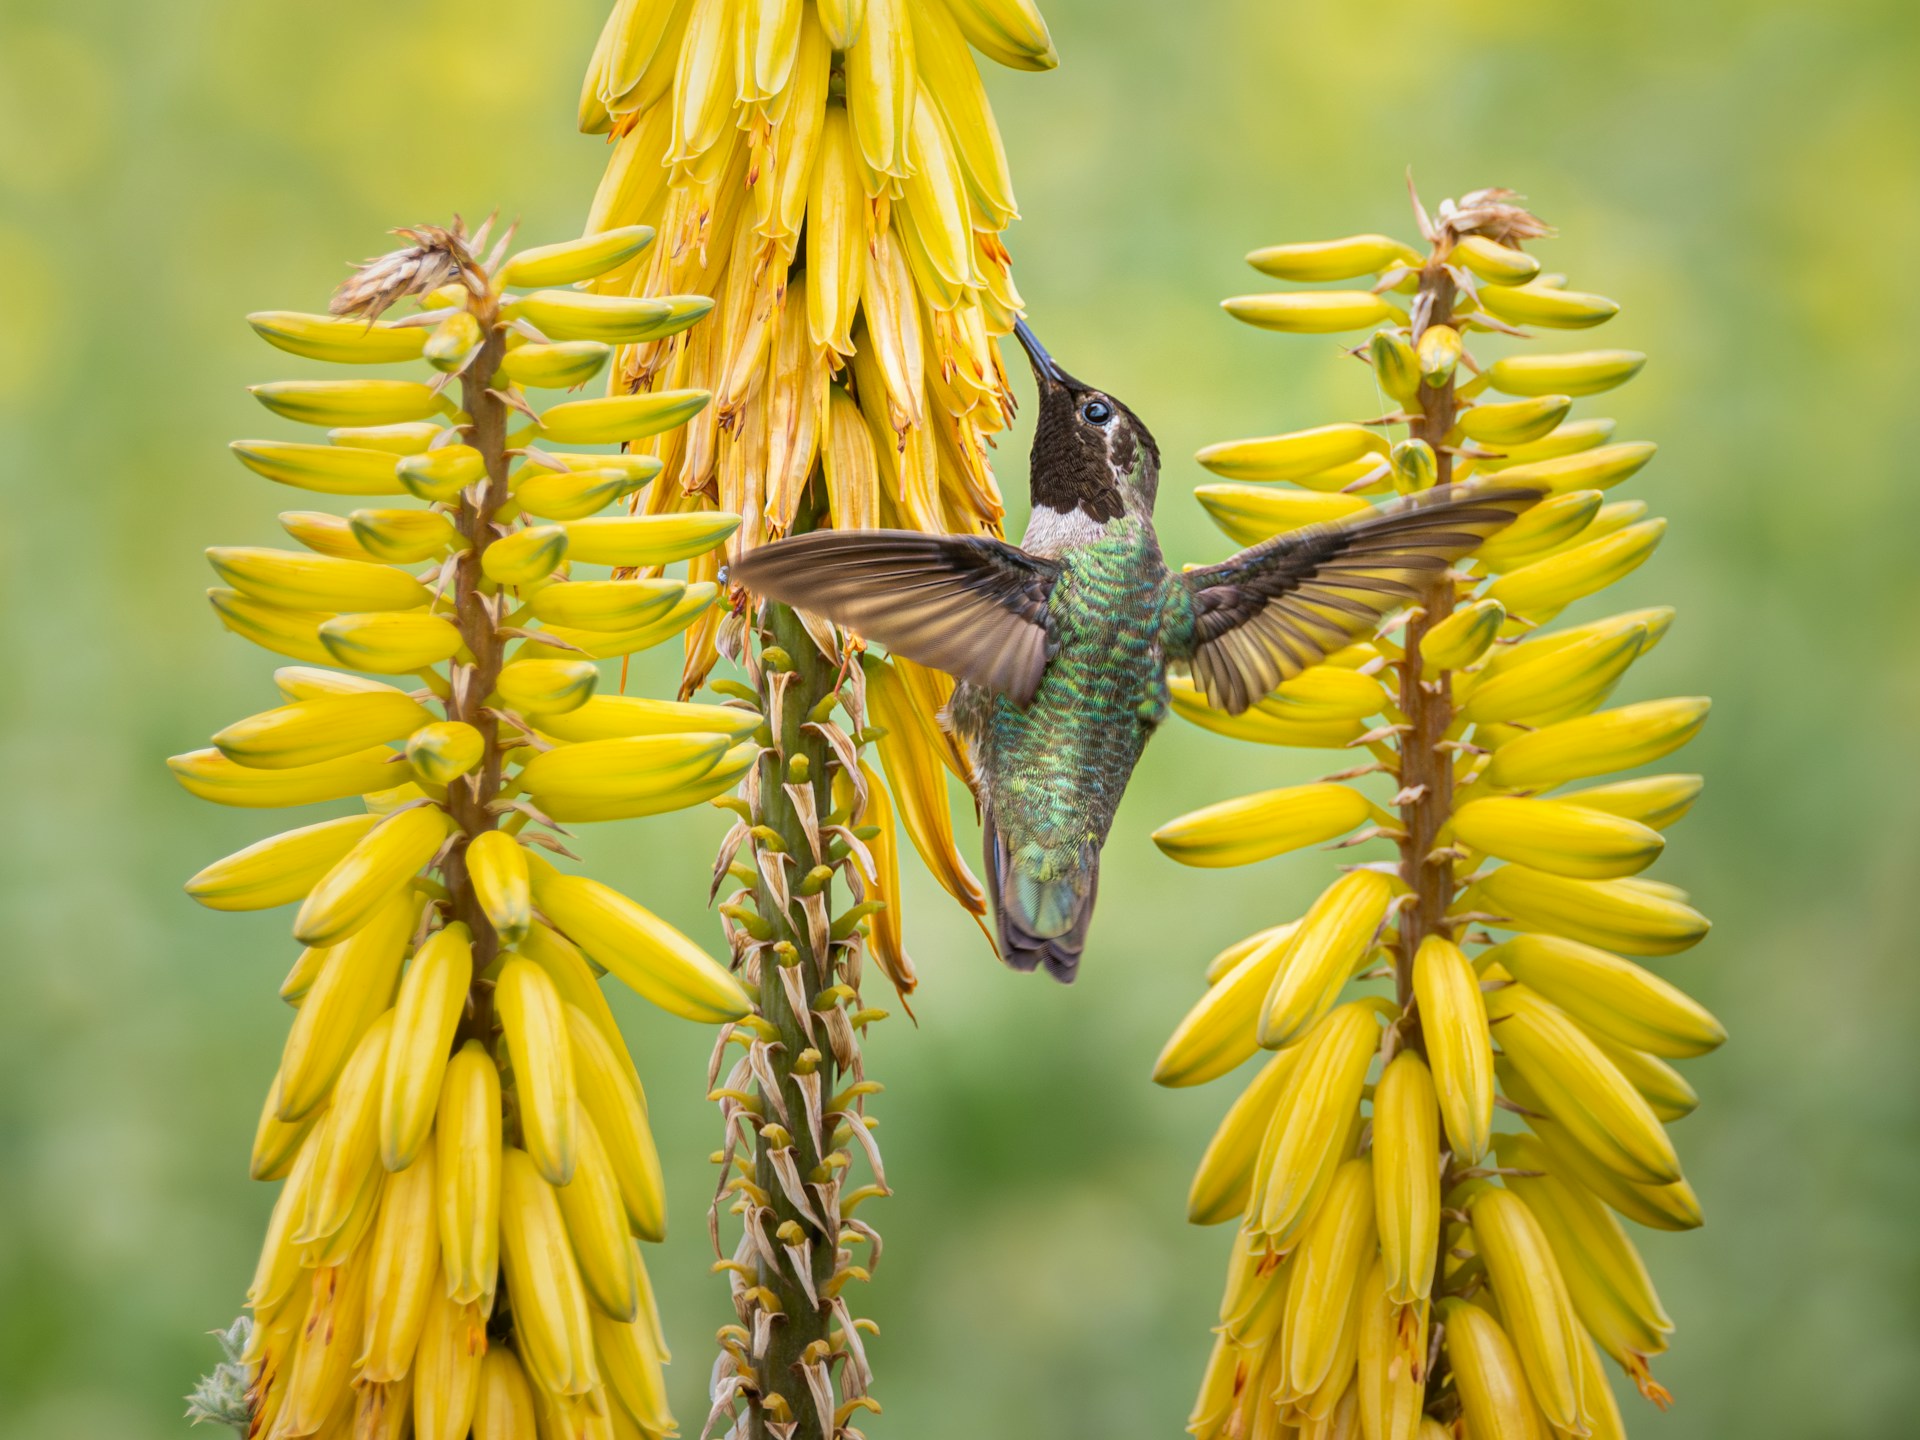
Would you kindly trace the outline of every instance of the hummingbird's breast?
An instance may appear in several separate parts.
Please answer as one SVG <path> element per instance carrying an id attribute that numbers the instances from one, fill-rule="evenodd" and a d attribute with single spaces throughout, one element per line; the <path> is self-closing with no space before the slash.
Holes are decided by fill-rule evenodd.
<path id="1" fill-rule="evenodd" d="M 1049 606 L 1057 646 L 1033 700 L 1024 711 L 1007 700 L 962 688 L 951 709 L 956 725 L 974 748 L 985 794 L 1015 865 L 1047 879 L 1078 865 L 1083 846 L 1101 844 L 1145 742 L 1168 711 L 1164 635 L 1176 598 L 1152 531 L 1135 520 L 1113 521 L 1091 542 L 1063 545 L 1055 556 L 1064 565 Z"/>

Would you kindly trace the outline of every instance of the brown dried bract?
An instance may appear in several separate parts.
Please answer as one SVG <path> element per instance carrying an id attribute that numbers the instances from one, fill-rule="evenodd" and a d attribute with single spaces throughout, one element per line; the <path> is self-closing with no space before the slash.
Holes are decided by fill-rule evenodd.
<path id="1" fill-rule="evenodd" d="M 452 226 L 419 225 L 397 229 L 391 232 L 413 242 L 408 246 L 367 260 L 335 290 L 329 304 L 330 314 L 363 318 L 371 322 L 403 298 L 430 293 L 458 277 L 484 285 L 475 266 L 462 218 L 455 216 Z"/>

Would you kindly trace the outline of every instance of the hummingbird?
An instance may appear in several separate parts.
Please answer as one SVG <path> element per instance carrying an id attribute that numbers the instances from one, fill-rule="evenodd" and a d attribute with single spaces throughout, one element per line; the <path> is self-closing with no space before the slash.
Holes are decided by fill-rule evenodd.
<path id="1" fill-rule="evenodd" d="M 1100 854 L 1121 797 L 1149 738 L 1169 713 L 1169 669 L 1188 671 L 1210 705 L 1234 715 L 1415 600 L 1423 586 L 1541 497 L 1535 489 L 1443 486 L 1344 523 L 1283 533 L 1217 564 L 1175 572 L 1164 561 L 1153 523 L 1161 453 L 1148 427 L 1120 399 L 1063 371 L 1021 319 L 1014 330 L 1034 373 L 1040 403 L 1030 458 L 1031 519 L 1018 546 L 987 535 L 884 530 L 810 532 L 761 546 L 733 564 L 731 578 L 747 590 L 813 613 L 911 660 L 947 672 L 957 682 L 943 722 L 966 742 L 974 757 L 988 887 L 1002 959 L 1017 971 L 1041 968 L 1064 983 L 1077 976 L 1098 888 Z"/>

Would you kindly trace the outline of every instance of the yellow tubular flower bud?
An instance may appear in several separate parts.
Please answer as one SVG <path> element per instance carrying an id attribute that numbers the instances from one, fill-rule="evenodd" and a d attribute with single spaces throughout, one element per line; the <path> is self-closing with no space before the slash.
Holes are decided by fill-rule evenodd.
<path id="1" fill-rule="evenodd" d="M 1389 1298 L 1386 1263 L 1375 1259 L 1361 1288 L 1357 1321 L 1357 1393 L 1362 1435 L 1377 1440 L 1417 1440 L 1426 1390 L 1425 1371 L 1428 1342 L 1429 1307 L 1424 1298 L 1405 1310 Z"/>
<path id="2" fill-rule="evenodd" d="M 349 668 L 384 674 L 408 673 L 449 660 L 460 651 L 464 643 L 458 629 L 444 618 L 419 612 L 387 612 L 336 616 L 320 623 L 317 634 L 330 660 Z"/>
<path id="3" fill-rule="evenodd" d="M 289 536 L 316 553 L 341 558 L 361 560 L 391 560 L 395 557 L 377 555 L 366 549 L 354 533 L 349 521 L 333 514 L 313 511 L 286 511 L 276 518 Z"/>
<path id="4" fill-rule="evenodd" d="M 1503 484 L 1508 481 L 1541 487 L 1554 495 L 1585 489 L 1605 490 L 1640 472 L 1657 452 L 1657 446 L 1646 441 L 1605 445 L 1581 445 L 1559 454 L 1528 453 L 1561 448 L 1550 438 L 1530 447 L 1519 447 L 1509 452 L 1497 470 Z M 1562 444 L 1574 437 L 1560 436 Z"/>
<path id="5" fill-rule="evenodd" d="M 1645 1184 L 1669 1184 L 1682 1178 L 1677 1156 L 1656 1115 L 1607 1055 L 1563 1012 L 1518 983 L 1494 990 L 1487 998 L 1488 1014 L 1498 1023 L 1503 1055 L 1539 1098 L 1547 1114 L 1566 1128 L 1567 1134 L 1603 1164 L 1628 1179 Z"/>
<path id="6" fill-rule="evenodd" d="M 446 315 L 433 330 L 424 347 L 424 356 L 434 368 L 448 374 L 458 374 L 477 353 L 484 339 L 479 323 L 469 310 L 458 309 Z"/>
<path id="7" fill-rule="evenodd" d="M 1424 667 L 1432 671 L 1461 669 L 1478 661 L 1492 645 L 1506 619 L 1505 608 L 1496 600 L 1482 598 L 1462 607 L 1428 631 L 1421 641 L 1420 654 Z"/>
<path id="8" fill-rule="evenodd" d="M 647 804 L 710 772 L 730 748 L 726 735 L 683 733 L 588 741 L 549 750 L 533 758 L 521 773 L 524 786 L 546 813 L 564 821 L 600 818 L 610 807 L 632 805 L 635 809 L 626 813 L 646 813 Z"/>
<path id="9" fill-rule="evenodd" d="M 398 1381 L 408 1375 L 440 1271 L 440 1252 L 436 1220 L 437 1200 L 433 1153 L 429 1150 L 393 1174 L 384 1190 L 367 1263 L 369 1271 L 365 1340 L 357 1361 L 363 1382 L 379 1383 Z"/>
<path id="10" fill-rule="evenodd" d="M 668 296 L 647 299 L 596 295 L 570 290 L 543 290 L 509 300 L 504 313 L 527 321 L 552 340 L 585 340 L 617 345 L 642 343 L 680 332 L 706 315 L 713 304 L 702 297 Z M 643 407 L 609 407 L 593 401 L 568 402 L 596 407 L 563 416 L 562 427 L 569 432 L 596 431 L 610 426 L 617 430 L 629 424 L 651 424 L 664 407 L 669 410 L 691 398 L 677 396 Z M 563 443 L 605 443 L 599 440 L 574 439 L 545 430 Z M 543 416 L 543 430 L 547 419 L 564 406 L 555 406 Z M 662 425 L 639 433 L 650 434 L 669 427 Z M 631 438 L 615 434 L 606 439 Z"/>
<path id="11" fill-rule="evenodd" d="M 567 555 L 575 561 L 624 567 L 670 564 L 708 551 L 731 535 L 741 523 L 737 514 L 710 511 L 658 516 L 645 515 L 589 518 L 567 523 L 564 527 L 568 541 Z"/>
<path id="12" fill-rule="evenodd" d="M 543 580 L 560 567 L 568 552 L 568 533 L 560 525 L 545 525 L 521 529 L 488 545 L 482 562 L 483 574 L 502 585 L 522 586 Z"/>
<path id="13" fill-rule="evenodd" d="M 503 1264 L 514 1305 L 520 1353 L 536 1383 L 560 1395 L 585 1395 L 599 1383 L 590 1329 L 590 1304 L 567 1235 L 556 1194 L 527 1152 L 509 1147 L 504 1152 L 501 1182 L 501 1231 Z"/>
<path id="14" fill-rule="evenodd" d="M 1299 334 L 1325 334 L 1364 329 L 1377 324 L 1405 322 L 1405 315 L 1381 296 L 1365 291 L 1317 291 L 1309 292 L 1241 296 L 1222 301 L 1222 308 L 1235 318 L 1260 328 Z"/>
<path id="15" fill-rule="evenodd" d="M 315 883 L 294 920 L 294 936 L 306 945 L 331 945 L 352 935 L 371 920 L 378 908 L 436 854 L 447 838 L 449 823 L 446 813 L 430 805 L 403 810 L 381 821 Z"/>
<path id="16" fill-rule="evenodd" d="M 458 1304 L 492 1301 L 498 1268 L 502 1138 L 499 1074 L 481 1042 L 469 1039 L 447 1065 L 434 1128 L 439 1227 L 447 1295 Z"/>
<path id="17" fill-rule="evenodd" d="M 282 1180 L 290 1173 L 321 1112 L 315 1109 L 296 1121 L 283 1121 L 278 1114 L 278 1078 L 269 1089 L 257 1124 L 249 1170 L 250 1178 L 266 1181 Z"/>
<path id="18" fill-rule="evenodd" d="M 649 1241 L 660 1241 L 665 1234 L 665 1201 L 661 1166 L 647 1120 L 645 1102 L 622 1048 L 580 1006 L 566 1006 L 566 1021 L 575 1067 L 579 1099 L 586 1117 L 592 1122 L 634 1233 Z"/>
<path id="19" fill-rule="evenodd" d="M 1712 925 L 1703 915 L 1678 899 L 1633 880 L 1574 880 L 1521 865 L 1508 864 L 1488 874 L 1473 887 L 1481 909 L 1502 916 L 1506 928 L 1552 933 L 1630 955 L 1657 956 L 1682 952 L 1702 940 Z"/>
<path id="20" fill-rule="evenodd" d="M 562 740 L 575 742 L 688 733 L 721 734 L 734 743 L 749 736 L 762 722 L 762 717 L 748 709 L 658 700 L 635 696 L 596 696 L 575 710 L 541 717 L 540 729 Z"/>
<path id="21" fill-rule="evenodd" d="M 1033 0 L 947 0 L 948 6 L 970 45 L 1002 65 L 1025 70 L 1048 70 L 1057 65 L 1058 58 L 1044 20 Z"/>
<path id="22" fill-rule="evenodd" d="M 423 501 L 450 503 L 458 499 L 464 489 L 486 479 L 485 457 L 471 446 L 454 444 L 437 447 L 420 454 L 405 456 L 396 463 L 395 474 L 406 492 Z"/>
<path id="23" fill-rule="evenodd" d="M 462 721 L 433 723 L 413 732 L 408 738 L 406 756 L 416 776 L 430 784 L 445 785 L 474 769 L 483 757 L 485 741 L 479 731 Z"/>
<path id="24" fill-rule="evenodd" d="M 1353 1002 L 1335 1009 L 1307 1036 L 1265 1138 L 1249 1203 L 1249 1225 L 1270 1237 L 1277 1247 L 1291 1247 L 1320 1205 L 1357 1121 L 1357 1107 L 1368 1066 L 1377 1047 L 1379 1007 L 1375 1003 Z"/>
<path id="25" fill-rule="evenodd" d="M 1663 757 L 1690 741 L 1704 723 L 1711 702 L 1703 698 L 1693 697 L 1643 702 L 1560 722 L 1523 735 L 1499 747 L 1485 774 L 1488 783 L 1510 789 L 1536 789 L 1646 764 Z"/>
<path id="26" fill-rule="evenodd" d="M 1299 480 L 1324 470 L 1372 456 L 1386 456 L 1388 443 L 1376 430 L 1353 424 L 1335 424 L 1266 438 L 1220 443 L 1201 448 L 1194 457 L 1203 467 L 1227 479 L 1245 481 Z"/>
<path id="27" fill-rule="evenodd" d="M 280 1119 L 296 1122 L 325 1101 L 343 1065 L 375 1018 L 390 1005 L 417 909 L 409 895 L 395 895 L 366 927 L 348 940 L 320 952 L 322 962 L 295 1016 L 282 1055 L 277 1092 Z"/>
<path id="28" fill-rule="evenodd" d="M 1508 1191 L 1489 1187 L 1478 1193 L 1469 1210 L 1477 1249 L 1485 1263 L 1508 1335 L 1518 1355 L 1534 1397 L 1548 1421 L 1558 1430 L 1579 1434 L 1587 1430 L 1588 1405 L 1583 1395 L 1579 1324 L 1545 1234 L 1521 1197 Z"/>
<path id="29" fill-rule="evenodd" d="M 1428 936 L 1415 955 L 1412 978 L 1445 1131 L 1457 1159 L 1476 1164 L 1490 1144 L 1494 1091 L 1493 1060 L 1487 1013 L 1476 972 L 1457 947 L 1439 936 Z"/>
<path id="30" fill-rule="evenodd" d="M 1374 1259 L 1375 1225 L 1372 1162 L 1363 1158 L 1344 1162 L 1335 1173 L 1324 1200 L 1293 1257 L 1293 1277 L 1288 1289 L 1282 1333 L 1286 1356 L 1281 1392 L 1282 1401 L 1303 1397 L 1319 1389 L 1334 1371 L 1335 1355 L 1347 1341 L 1349 1327 L 1356 1316 L 1354 1297 Z"/>
<path id="31" fill-rule="evenodd" d="M 508 258 L 497 275 L 501 284 L 517 287 L 560 287 L 588 280 L 623 263 L 651 243 L 655 234 L 649 226 L 631 225 L 606 230 L 573 240 L 523 250 Z"/>
<path id="32" fill-rule="evenodd" d="M 279 1314 L 290 1293 L 297 1293 L 301 1306 L 305 1302 L 307 1273 L 301 1263 L 300 1248 L 292 1242 L 292 1234 L 304 1215 L 306 1189 L 319 1148 L 308 1139 L 299 1149 L 273 1207 L 253 1276 L 246 1293 L 248 1306 L 254 1311 L 257 1323 L 264 1325 L 269 1318 Z"/>
<path id="33" fill-rule="evenodd" d="M 537 1433 L 537 1420 L 533 1394 L 525 1373 L 512 1349 L 502 1346 L 488 1348 L 483 1361 L 472 1420 L 473 1440 L 522 1440 Z"/>
<path id="34" fill-rule="evenodd" d="M 378 323 L 370 325 L 360 320 L 286 311 L 263 311 L 247 315 L 247 322 L 259 336 L 277 349 L 305 358 L 334 363 L 359 364 L 391 363 L 419 358 L 426 339 L 423 330 Z"/>
<path id="35" fill-rule="evenodd" d="M 1226 1112 L 1198 1166 L 1188 1196 L 1188 1219 L 1196 1225 L 1211 1225 L 1240 1217 L 1248 1208 L 1255 1169 L 1263 1139 L 1298 1054 L 1298 1049 L 1276 1053 Z"/>
<path id="36" fill-rule="evenodd" d="M 1644 353 L 1622 350 L 1602 350 L 1559 355 L 1523 355 L 1506 357 L 1487 368 L 1486 379 L 1492 388 L 1511 395 L 1530 396 L 1561 394 L 1580 397 L 1601 393 L 1633 379 L 1645 365 Z"/>
<path id="37" fill-rule="evenodd" d="M 394 1037 L 387 1056 L 380 1111 L 381 1154 L 387 1170 L 397 1172 L 412 1167 L 428 1137 L 443 1086 L 453 1039 L 472 979 L 471 941 L 466 925 L 455 922 L 436 932 L 420 947 L 401 984 L 395 1006 Z"/>
<path id="38" fill-rule="evenodd" d="M 1553 1171 L 1597 1197 L 1622 1217 L 1654 1229 L 1676 1231 L 1696 1228 L 1703 1223 L 1703 1213 L 1691 1186 L 1683 1180 L 1659 1186 L 1633 1182 L 1599 1161 L 1577 1141 L 1573 1134 L 1546 1111 L 1546 1104 L 1514 1067 L 1502 1060 L 1498 1068 L 1502 1090 L 1528 1112 L 1526 1125 L 1553 1157 Z"/>
<path id="39" fill-rule="evenodd" d="M 1403 242 L 1378 234 L 1362 234 L 1329 241 L 1284 244 L 1262 248 L 1249 253 L 1246 261 L 1254 268 L 1277 279 L 1300 282 L 1318 282 L 1350 279 L 1387 270 L 1395 265 L 1418 266 L 1423 258 Z"/>
<path id="40" fill-rule="evenodd" d="M 537 857 L 529 855 L 535 902 L 555 925 L 594 959 L 655 1004 L 684 1018 L 716 1023 L 739 1019 L 752 1005 L 735 977 L 692 945 L 691 941 L 618 892 L 585 877 L 564 875 Z"/>
<path id="41" fill-rule="evenodd" d="M 1656 829 L 1663 829 L 1683 818 L 1699 795 L 1704 785 L 1703 776 L 1688 774 L 1669 774 L 1584 788 L 1557 796 L 1562 802 L 1637 821 Z"/>
<path id="42" fill-rule="evenodd" d="M 379 746 L 309 765 L 267 770 L 237 763 L 216 749 L 206 749 L 170 758 L 167 763 L 175 777 L 186 791 L 214 803 L 243 808 L 277 808 L 341 799 L 389 787 L 396 779 L 393 751 Z"/>
<path id="43" fill-rule="evenodd" d="M 1601 324 L 1619 312 L 1618 304 L 1604 297 L 1540 285 L 1513 286 L 1490 284 L 1479 287 L 1478 297 L 1483 308 L 1500 319 L 1516 325 L 1532 325 L 1560 329 L 1584 329 Z"/>
<path id="44" fill-rule="evenodd" d="M 1169 857 L 1188 865 L 1216 868 L 1246 864 L 1338 837 L 1364 822 L 1370 813 L 1369 803 L 1358 792 L 1339 784 L 1313 784 L 1263 792 L 1216 804 L 1170 821 L 1152 833 L 1154 841 Z"/>
<path id="45" fill-rule="evenodd" d="M 218 750 L 234 763 L 256 769 L 294 769 L 344 757 L 390 741 L 402 739 L 433 719 L 424 706 L 395 690 L 313 697 L 232 723 L 213 737 Z"/>
<path id="46" fill-rule="evenodd" d="M 1639 873 L 1658 858 L 1665 844 L 1659 832 L 1638 822 L 1554 800 L 1489 797 L 1464 804 L 1455 815 L 1454 834 L 1461 842 L 1495 857 L 1516 861 L 1556 875 L 1588 879 L 1612 878 Z"/>
<path id="47" fill-rule="evenodd" d="M 302 1220 L 292 1239 L 305 1245 L 328 1238 L 341 1229 L 377 1164 L 380 1088 L 392 1029 L 392 1015 L 390 1010 L 376 1019 L 363 1035 L 341 1071 L 326 1115 L 315 1134 L 316 1160 L 307 1188 Z"/>
<path id="48" fill-rule="evenodd" d="M 1501 447 L 1523 445 L 1542 438 L 1554 431 L 1570 411 L 1573 400 L 1567 395 L 1550 395 L 1517 401 L 1476 405 L 1462 415 L 1457 428 L 1463 437 L 1482 444 Z"/>
<path id="49" fill-rule="evenodd" d="M 1438 387 L 1444 385 L 1451 379 L 1462 354 L 1462 342 L 1459 333 L 1449 325 L 1431 325 L 1423 331 L 1416 349 L 1416 361 L 1422 380 L 1428 385 Z"/>
<path id="50" fill-rule="evenodd" d="M 478 1400 L 484 1361 L 488 1351 L 485 1320 L 473 1305 L 451 1299 L 439 1286 L 435 1286 L 418 1344 L 414 1366 L 413 1415 L 415 1440 L 459 1440 L 468 1433 Z"/>
<path id="51" fill-rule="evenodd" d="M 1015 218 L 1017 211 L 1004 147 L 965 37 L 946 4 L 911 6 L 914 36 L 914 59 L 920 82 L 920 97 L 940 107 L 965 172 L 967 191 L 986 224 L 997 231 Z"/>
<path id="52" fill-rule="evenodd" d="M 397 476 L 395 455 L 388 451 L 370 448 L 259 440 L 232 442 L 230 448 L 242 463 L 262 477 L 282 484 L 319 493 L 349 495 L 397 495 L 406 493 Z"/>
<path id="53" fill-rule="evenodd" d="M 251 394 L 270 411 L 295 422 L 319 426 L 369 426 L 423 420 L 451 409 L 446 401 L 428 385 L 417 381 L 389 380 L 320 380 L 274 382 L 248 387 Z"/>
<path id="54" fill-rule="evenodd" d="M 1582 636 L 1574 642 L 1543 649 L 1544 640 L 1514 647 L 1488 666 L 1478 682 L 1464 692 L 1460 713 L 1475 724 L 1526 722 L 1537 725 L 1573 713 L 1583 713 L 1609 695 L 1629 666 L 1648 648 L 1649 633 L 1644 625 L 1628 625 Z"/>
<path id="55" fill-rule="evenodd" d="M 531 925 L 531 895 L 526 853 L 515 838 L 500 831 L 490 831 L 474 838 L 468 848 L 466 860 L 469 879 L 477 900 L 503 945 L 517 945 L 525 938 Z"/>
<path id="56" fill-rule="evenodd" d="M 337 612 L 408 609 L 427 604 L 430 593 L 409 575 L 383 564 L 258 547 L 210 547 L 206 553 L 215 571 L 227 584 L 259 601 L 285 608 Z"/>
<path id="57" fill-rule="evenodd" d="M 686 596 L 687 586 L 679 580 L 588 581 L 543 586 L 530 597 L 529 608 L 536 618 L 555 626 L 596 630 L 619 631 L 650 623 L 674 608 Z"/>
<path id="58" fill-rule="evenodd" d="M 1401 1052 L 1384 1068 L 1373 1103 L 1375 1203 L 1386 1295 L 1397 1307 L 1428 1299 L 1435 1268 L 1440 1218 L 1439 1104 L 1431 1075 L 1417 1053 Z"/>
<path id="59" fill-rule="evenodd" d="M 1683 1058 L 1707 1053 L 1725 1041 L 1726 1031 L 1709 1012 L 1668 982 L 1638 966 L 1581 942 L 1548 935 L 1520 935 L 1486 952 L 1486 964 L 1500 966 L 1519 981 L 1565 1011 L 1587 1031 L 1614 1043 L 1664 1056 Z"/>
<path id="60" fill-rule="evenodd" d="M 1541 264 L 1535 257 L 1479 234 L 1469 234 L 1461 238 L 1447 255 L 1447 263 L 1463 267 L 1482 279 L 1501 285 L 1525 284 L 1539 274 Z"/>
<path id="61" fill-rule="evenodd" d="M 1551 1432 L 1534 1399 L 1515 1349 L 1497 1321 L 1484 1310 L 1458 1298 L 1440 1301 L 1439 1316 L 1445 1332 L 1445 1344 L 1464 1418 L 1475 1440 L 1550 1440 Z"/>
<path id="62" fill-rule="evenodd" d="M 1646 1362 L 1665 1350 L 1673 1325 L 1661 1305 L 1642 1262 L 1617 1219 L 1590 1193 L 1551 1174 L 1552 1154 L 1534 1136 L 1502 1136 L 1498 1146 L 1504 1166 L 1549 1172 L 1510 1178 L 1506 1183 L 1527 1205 L 1551 1247 L 1575 1311 L 1586 1330 L 1617 1361 L 1650 1400 L 1665 1401 L 1665 1392 L 1653 1381 Z M 1589 1383 L 1583 1387 L 1590 1407 L 1596 1396 Z"/>
<path id="63" fill-rule="evenodd" d="M 574 709 L 591 697 L 598 683 L 599 669 L 589 661 L 519 660 L 504 666 L 498 679 L 498 693 L 502 702 L 517 713 L 528 716 L 539 716 Z"/>
<path id="64" fill-rule="evenodd" d="M 185 891 L 205 907 L 217 910 L 250 910 L 271 908 L 304 898 L 318 881 L 377 824 L 377 816 L 363 815 L 318 823 L 272 836 L 208 866 L 186 882 Z"/>
<path id="65" fill-rule="evenodd" d="M 319 1431 L 337 1411 L 351 1417 L 351 1364 L 359 1345 L 365 1305 L 367 1267 L 359 1264 L 336 1264 L 315 1270 L 312 1275 L 312 1297 L 294 1352 L 281 1383 L 284 1393 L 276 1429 L 286 1434 L 311 1434 Z"/>
<path id="66" fill-rule="evenodd" d="M 630 1234 L 620 1192 L 608 1158 L 590 1119 L 582 1112 L 575 1117 L 575 1135 L 578 1159 L 572 1181 L 554 1191 L 587 1293 L 601 1311 L 618 1320 L 631 1321 L 639 1316 L 640 1301 L 635 1244 Z"/>
<path id="67" fill-rule="evenodd" d="M 1211 985 L 1173 1033 L 1156 1062 L 1153 1077 L 1156 1083 L 1172 1087 L 1203 1084 L 1235 1069 L 1258 1050 L 1258 1017 L 1278 969 L 1290 953 L 1297 922 L 1265 932 L 1265 938 L 1243 954 L 1235 965 Z"/>
<path id="68" fill-rule="evenodd" d="M 1344 985 L 1371 952 L 1375 937 L 1385 917 L 1394 886 L 1387 878 L 1373 871 L 1355 871 L 1340 878 L 1325 890 L 1301 920 L 1265 998 L 1258 1023 L 1258 1041 L 1264 1048 L 1283 1048 L 1300 1040 L 1330 1009 Z"/>
<path id="69" fill-rule="evenodd" d="M 1231 538 L 1244 545 L 1257 544 L 1273 536 L 1309 526 L 1334 523 L 1369 509 L 1367 502 L 1356 496 L 1336 494 L 1303 494 L 1296 491 L 1272 491 L 1244 485 L 1208 485 L 1196 487 L 1195 496 L 1219 528 Z"/>
<path id="70" fill-rule="evenodd" d="M 406 564 L 436 558 L 462 545 L 462 539 L 449 518 L 441 512 L 392 509 L 360 509 L 352 512 L 347 521 L 351 539 L 363 555 L 392 564 Z"/>
<path id="71" fill-rule="evenodd" d="M 551 978 L 535 963 L 520 957 L 509 958 L 496 981 L 495 999 L 521 1105 L 520 1118 L 526 1149 L 547 1181 L 559 1187 L 570 1183 L 576 1164 L 575 1143 L 576 1083 L 563 1002 Z"/>
<path id="72" fill-rule="evenodd" d="M 1422 383 L 1416 351 L 1403 332 L 1397 329 L 1384 329 L 1376 332 L 1369 343 L 1368 352 L 1377 383 L 1388 395 L 1404 404 L 1412 402 L 1417 396 Z"/>
<path id="73" fill-rule="evenodd" d="M 1538 617 L 1555 613 L 1569 603 L 1611 585 L 1646 561 L 1665 534 L 1665 520 L 1652 520 L 1582 544 L 1504 574 L 1488 589 L 1488 595 L 1500 601 L 1514 614 Z"/>
<path id="74" fill-rule="evenodd" d="M 671 1434 L 675 1425 L 668 1407 L 662 1365 L 664 1357 L 656 1344 L 646 1318 L 625 1322 L 613 1318 L 596 1309 L 589 1319 L 601 1368 L 619 1411 L 630 1417 L 639 1430 L 648 1435 Z"/>

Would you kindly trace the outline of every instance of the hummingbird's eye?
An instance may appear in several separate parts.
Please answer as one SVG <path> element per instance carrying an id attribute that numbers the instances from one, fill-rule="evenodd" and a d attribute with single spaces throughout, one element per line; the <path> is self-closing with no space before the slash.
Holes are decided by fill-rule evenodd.
<path id="1" fill-rule="evenodd" d="M 1082 408 L 1082 415 L 1089 422 L 1096 425 L 1105 425 L 1113 416 L 1113 407 L 1104 400 L 1095 399 L 1087 402 Z"/>

